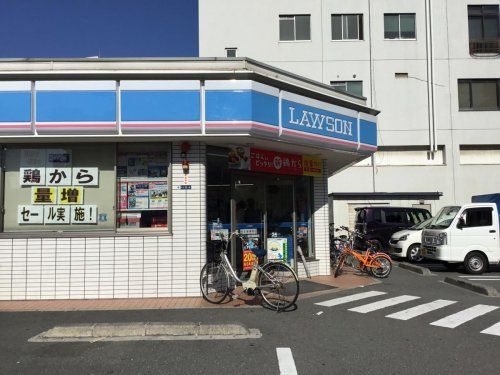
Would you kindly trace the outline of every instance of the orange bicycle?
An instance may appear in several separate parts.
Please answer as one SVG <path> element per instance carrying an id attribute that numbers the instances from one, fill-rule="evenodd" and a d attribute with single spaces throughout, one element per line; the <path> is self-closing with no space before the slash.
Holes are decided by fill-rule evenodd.
<path id="1" fill-rule="evenodd" d="M 335 268 L 334 277 L 338 277 L 340 275 L 347 259 L 352 267 L 358 269 L 363 272 L 371 273 L 375 277 L 380 278 L 384 278 L 388 277 L 392 270 L 392 262 L 389 256 L 384 253 L 373 251 L 374 244 L 367 240 L 368 248 L 365 252 L 361 253 L 353 249 L 353 240 L 355 236 L 362 236 L 357 230 L 352 231 L 345 227 L 340 227 L 349 233 L 349 241 L 346 241 Z"/>

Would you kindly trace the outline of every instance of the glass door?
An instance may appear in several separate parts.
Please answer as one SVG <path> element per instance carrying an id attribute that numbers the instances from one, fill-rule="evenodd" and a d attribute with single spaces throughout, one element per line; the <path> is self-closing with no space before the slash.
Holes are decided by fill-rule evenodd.
<path id="1" fill-rule="evenodd" d="M 294 197 L 294 187 L 292 178 L 270 176 L 266 181 L 265 185 L 266 217 L 266 247 L 268 260 L 284 260 L 293 267 L 295 266 L 294 261 Z"/>
<path id="2" fill-rule="evenodd" d="M 238 229 L 240 233 L 248 242 L 246 248 L 242 248 L 241 244 L 237 243 L 237 246 L 233 246 L 231 250 L 232 259 L 234 259 L 233 264 L 239 272 L 244 271 L 251 270 L 252 258 L 246 259 L 251 252 L 248 248 L 263 248 L 264 230 L 265 206 L 264 183 L 260 177 L 252 174 L 242 174 L 233 175 L 233 186 L 232 203 L 233 221 L 234 229 Z"/>

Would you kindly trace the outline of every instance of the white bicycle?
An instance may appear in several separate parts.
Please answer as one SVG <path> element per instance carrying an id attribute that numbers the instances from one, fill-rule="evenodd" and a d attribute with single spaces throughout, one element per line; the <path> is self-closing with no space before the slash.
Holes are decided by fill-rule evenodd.
<path id="1" fill-rule="evenodd" d="M 237 230 L 229 235 L 229 239 L 225 239 L 223 235 L 219 234 L 222 241 L 220 246 L 219 257 L 216 261 L 205 264 L 201 271 L 200 278 L 200 287 L 204 299 L 211 303 L 218 304 L 224 301 L 228 296 L 230 292 L 237 284 L 242 285 L 244 292 L 249 295 L 260 294 L 264 302 L 270 307 L 278 311 L 282 311 L 287 309 L 295 303 L 299 294 L 299 283 L 297 275 L 289 265 L 280 261 L 269 261 L 262 265 L 259 265 L 257 254 L 254 259 L 252 270 L 247 280 L 242 280 L 238 277 L 227 256 L 227 248 L 232 238 L 239 237 L 245 245 L 247 240 L 240 235 Z"/>

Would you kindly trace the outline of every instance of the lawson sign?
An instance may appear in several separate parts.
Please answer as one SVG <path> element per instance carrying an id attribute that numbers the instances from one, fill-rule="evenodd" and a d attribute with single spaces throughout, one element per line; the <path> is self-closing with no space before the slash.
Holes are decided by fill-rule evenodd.
<path id="1" fill-rule="evenodd" d="M 294 132 L 304 132 L 308 133 L 319 140 L 322 138 L 326 141 L 330 138 L 335 138 L 356 144 L 358 141 L 358 136 L 357 117 L 350 116 L 333 112 L 287 100 L 283 100 L 282 105 L 282 127 L 285 135 L 289 129 L 293 135 Z"/>

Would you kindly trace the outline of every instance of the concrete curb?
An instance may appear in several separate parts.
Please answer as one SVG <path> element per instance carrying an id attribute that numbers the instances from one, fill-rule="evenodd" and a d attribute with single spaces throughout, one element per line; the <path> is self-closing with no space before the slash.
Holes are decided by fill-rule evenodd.
<path id="1" fill-rule="evenodd" d="M 470 290 L 477 293 L 492 297 L 500 297 L 500 292 L 496 288 L 489 286 L 477 283 L 473 283 L 469 281 L 451 277 L 446 277 L 443 282 L 453 285 L 466 289 Z"/>
<path id="2" fill-rule="evenodd" d="M 417 273 L 423 276 L 435 276 L 428 268 L 422 267 L 415 265 L 403 262 L 401 262 L 397 265 L 401 268 Z"/>
<path id="3" fill-rule="evenodd" d="M 57 326 L 29 339 L 28 342 L 84 342 L 107 341 L 150 341 L 154 340 L 158 341 L 171 340 L 208 340 L 260 338 L 262 335 L 258 329 L 248 329 L 240 324 L 213 324 L 179 323 L 151 322 L 146 323 L 140 322 L 134 322 L 130 323 L 100 323 L 80 324 L 64 326 Z"/>

